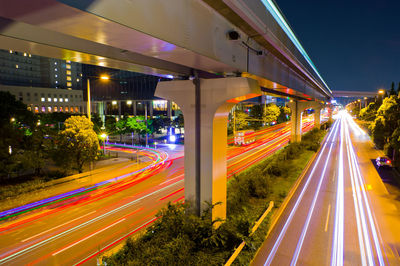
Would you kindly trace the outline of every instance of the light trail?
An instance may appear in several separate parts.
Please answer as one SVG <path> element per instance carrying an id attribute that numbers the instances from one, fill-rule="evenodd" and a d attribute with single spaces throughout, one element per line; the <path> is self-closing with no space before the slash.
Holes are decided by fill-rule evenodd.
<path id="1" fill-rule="evenodd" d="M 300 238 L 297 245 L 293 256 L 290 265 L 296 265 L 302 248 L 305 237 L 307 233 L 308 229 L 314 210 L 317 201 L 321 188 L 325 175 L 328 164 L 330 160 L 332 149 L 334 145 L 334 140 L 336 135 L 336 131 L 335 134 L 330 145 L 330 146 L 327 157 L 328 158 L 325 162 L 323 170 L 319 179 L 318 185 L 315 194 L 314 194 L 310 209 L 309 209 L 307 217 L 304 225 L 302 231 Z M 308 178 L 312 179 L 312 175 Z"/>
<path id="2" fill-rule="evenodd" d="M 265 265 L 270 265 L 282 240 L 283 236 L 284 236 L 291 221 L 294 215 L 297 210 L 298 206 L 302 199 L 306 190 L 307 190 L 308 186 L 316 168 L 326 148 L 327 144 L 333 135 L 333 140 L 335 137 L 337 132 L 338 124 L 336 121 L 333 126 L 333 128 L 329 133 L 327 139 L 324 144 L 318 156 L 317 160 L 312 169 L 310 175 L 309 175 L 305 184 L 296 201 L 294 206 L 291 211 L 283 227 L 280 232 L 280 233 L 273 246 L 264 264 Z"/>
<path id="3" fill-rule="evenodd" d="M 339 160 L 337 182 L 336 202 L 335 209 L 334 235 L 333 242 L 333 248 L 331 262 L 331 266 L 338 266 L 343 265 L 344 230 L 344 180 L 343 157 L 343 147 L 344 143 L 343 142 L 344 138 L 343 125 L 344 122 L 343 119 L 340 119 L 340 128 L 341 126 L 340 135 L 340 141 Z"/>
<path id="4" fill-rule="evenodd" d="M 121 210 L 120 208 L 128 208 L 127 204 L 134 204 L 130 202 L 113 210 L 90 220 L 77 226 L 70 228 L 65 231 L 52 236 L 47 239 L 38 241 L 32 245 L 26 248 L 24 247 L 18 250 L 14 250 L 1 254 L 0 255 L 0 264 L 2 264 L 25 254 L 51 242 L 63 236 L 86 226 L 97 221 L 99 221 L 112 213 Z M 120 180 L 119 182 L 115 182 L 106 186 L 101 187 L 102 191 L 95 192 L 101 197 L 94 198 L 92 194 L 89 198 L 92 202 L 108 196 L 109 194 L 118 192 L 129 187 L 145 178 L 149 178 L 145 171 L 138 174 L 146 175 L 138 180 Z M 289 137 L 289 135 L 282 135 L 282 132 L 278 132 L 274 135 L 280 143 L 277 147 L 273 147 L 273 144 L 264 149 L 264 153 L 259 153 L 253 156 L 251 163 L 245 166 L 253 164 L 271 153 L 276 149 L 281 148 L 281 144 L 286 144 Z M 147 193 L 142 197 L 132 202 L 136 202 L 156 193 L 161 192 L 173 186 L 178 185 L 184 181 L 179 175 L 175 183 L 174 179 L 172 184 L 169 184 L 170 180 L 162 183 L 164 185 L 168 181 L 168 185 L 151 193 Z M 28 241 L 51 231 L 62 226 L 57 226 L 52 228 L 30 238 L 24 241 Z M 311 129 L 313 126 L 312 122 L 304 123 L 303 131 L 305 132 Z M 179 194 L 183 193 L 183 186 L 182 188 L 172 194 L 179 196 Z M 184 195 L 173 201 L 175 202 L 184 200 Z M 159 169 L 155 171 L 162 171 L 160 165 L 165 163 L 163 161 L 158 164 Z M 154 175 L 154 169 L 147 169 L 147 171 L 153 171 Z M 270 141 L 270 137 L 266 137 L 268 141 Z M 85 201 L 88 197 L 86 195 L 84 199 Z M 85 203 L 85 205 L 90 203 L 90 201 Z M 110 180 L 119 180 L 114 178 Z M 60 209 L 61 211 L 64 207 Z"/>
<path id="5" fill-rule="evenodd" d="M 377 254 L 379 265 L 385 265 L 379 239 L 378 236 L 378 231 L 373 218 L 372 211 L 370 206 L 368 197 L 365 190 L 365 183 L 361 174 L 358 163 L 352 143 L 350 138 L 350 134 L 348 132 L 347 136 L 348 146 L 348 152 L 350 156 L 350 162 L 354 173 L 353 177 L 355 182 L 356 190 L 358 194 L 359 202 L 359 206 L 362 211 L 361 214 L 362 214 L 361 218 L 366 225 L 369 221 L 369 227 L 371 231 L 376 254 Z M 372 261 L 373 252 L 371 249 L 367 249 L 368 257 L 371 257 Z M 354 122 L 350 116 L 346 113 L 348 122 L 350 120 Z M 367 238 L 370 242 L 368 233 L 367 231 L 363 239 Z M 370 265 L 373 265 L 373 262 L 370 262 Z M 364 215 L 366 211 L 366 216 Z"/>

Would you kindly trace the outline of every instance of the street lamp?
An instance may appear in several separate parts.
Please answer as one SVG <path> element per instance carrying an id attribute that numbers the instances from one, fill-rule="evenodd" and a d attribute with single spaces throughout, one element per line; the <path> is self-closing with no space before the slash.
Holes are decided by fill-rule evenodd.
<path id="1" fill-rule="evenodd" d="M 107 137 L 107 134 L 106 133 L 102 133 L 100 136 L 103 141 L 103 153 L 105 156 L 105 141 Z"/>
<path id="2" fill-rule="evenodd" d="M 383 95 L 385 92 L 383 89 L 381 89 L 378 91 L 378 95 L 379 94 Z"/>
<path id="3" fill-rule="evenodd" d="M 89 121 L 91 121 L 91 105 L 90 88 L 90 78 L 92 78 L 88 76 L 87 79 L 87 112 Z M 100 78 L 102 80 L 108 80 L 111 78 L 107 75 L 104 75 L 104 74 L 99 77 L 91 77 L 94 78 Z"/>

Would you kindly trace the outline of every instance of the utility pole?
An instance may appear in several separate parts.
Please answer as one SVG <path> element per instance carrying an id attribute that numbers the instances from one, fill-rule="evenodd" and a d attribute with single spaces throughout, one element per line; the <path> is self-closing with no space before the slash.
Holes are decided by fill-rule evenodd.
<path id="1" fill-rule="evenodd" d="M 147 118 L 147 102 L 145 102 L 145 115 L 146 131 L 146 141 L 145 146 L 148 147 L 148 134 L 147 129 L 148 125 Z"/>
<path id="2" fill-rule="evenodd" d="M 91 103 L 90 96 L 91 98 L 90 93 L 90 80 L 88 76 L 87 78 L 87 113 L 89 121 L 91 121 Z"/>
<path id="3" fill-rule="evenodd" d="M 233 112 L 233 134 L 235 137 L 236 133 L 236 124 L 235 111 L 236 107 L 234 107 Z"/>

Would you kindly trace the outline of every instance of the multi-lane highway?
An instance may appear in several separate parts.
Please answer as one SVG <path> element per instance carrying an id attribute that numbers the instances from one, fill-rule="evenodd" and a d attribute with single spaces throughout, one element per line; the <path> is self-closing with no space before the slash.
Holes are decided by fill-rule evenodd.
<path id="1" fill-rule="evenodd" d="M 308 169 L 283 211 L 276 216 L 269 235 L 253 261 L 253 265 L 400 265 L 397 247 L 399 239 L 399 233 L 394 233 L 400 224 L 398 219 L 389 224 L 395 228 L 382 226 L 381 221 L 388 218 L 393 220 L 393 206 L 386 202 L 379 204 L 386 195 L 379 191 L 383 184 L 375 170 L 368 154 L 361 154 L 353 147 L 353 141 L 357 141 L 362 145 L 368 145 L 367 135 L 356 125 L 351 116 L 343 112 L 335 122 L 320 151 Z M 360 155 L 363 161 L 363 167 L 369 167 L 374 172 L 366 172 L 360 169 L 359 162 Z M 391 209 L 391 214 L 386 213 Z"/>
<path id="2" fill-rule="evenodd" d="M 71 265 L 95 262 L 98 257 L 111 248 L 121 244 L 128 237 L 136 233 L 153 222 L 157 211 L 169 201 L 176 202 L 184 199 L 183 158 L 178 156 L 167 158 L 156 154 L 152 166 L 144 171 L 127 173 L 127 168 L 104 172 L 99 183 L 94 187 L 85 187 L 85 191 L 47 203 L 39 208 L 3 221 L 0 225 L 0 264 L 9 265 L 35 264 L 50 265 Z M 246 147 L 228 147 L 228 173 L 229 177 L 264 158 L 283 146 L 288 142 L 290 133 L 288 123 L 268 128 L 257 133 L 256 142 Z M 302 130 L 307 131 L 313 127 L 313 118 L 305 117 Z"/>

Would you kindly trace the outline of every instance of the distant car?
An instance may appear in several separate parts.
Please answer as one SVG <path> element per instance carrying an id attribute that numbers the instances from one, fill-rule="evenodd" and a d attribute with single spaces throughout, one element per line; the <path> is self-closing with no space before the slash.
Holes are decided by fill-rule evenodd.
<path id="1" fill-rule="evenodd" d="M 392 168 L 392 160 L 391 162 L 390 158 L 386 157 L 378 157 L 376 160 L 377 167 L 379 168 L 384 167 L 388 168 Z"/>

